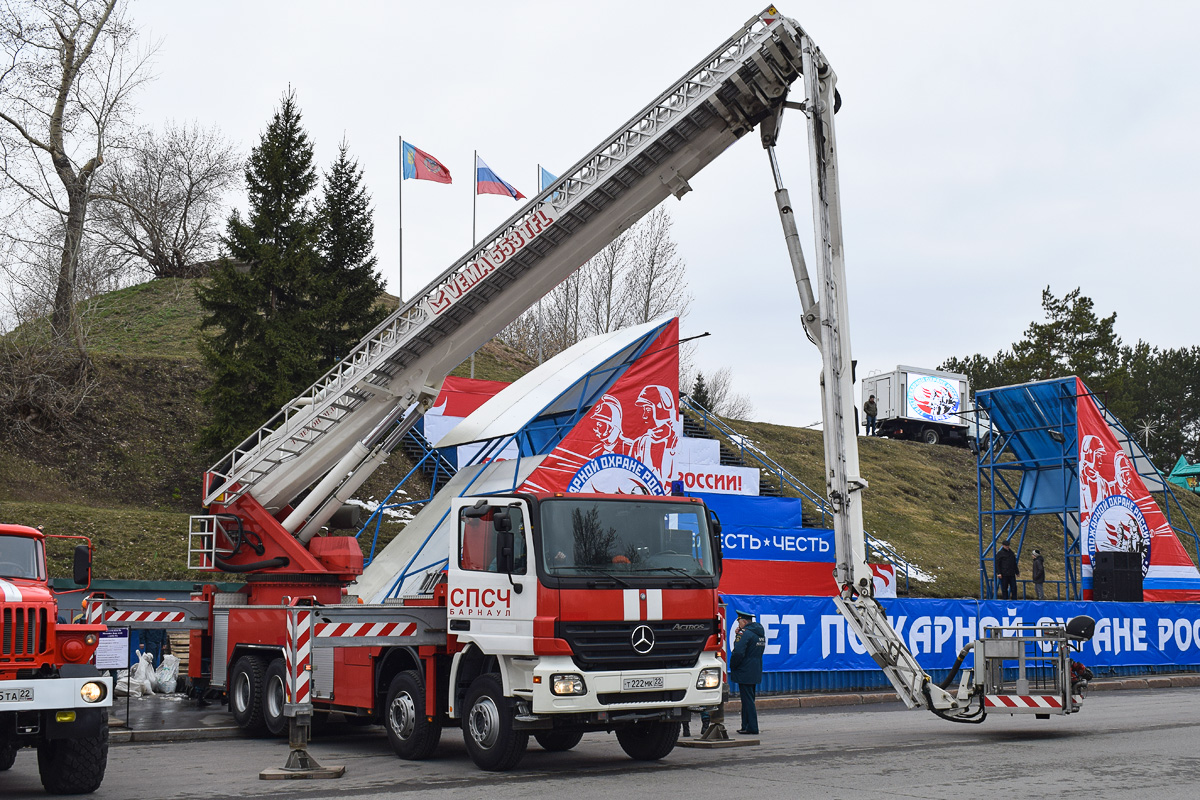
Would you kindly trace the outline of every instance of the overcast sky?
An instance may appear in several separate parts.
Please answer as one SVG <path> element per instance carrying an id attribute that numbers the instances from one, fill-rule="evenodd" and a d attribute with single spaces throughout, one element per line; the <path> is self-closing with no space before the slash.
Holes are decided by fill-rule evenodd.
<path id="1" fill-rule="evenodd" d="M 951 355 L 991 354 L 1013 342 L 1040 312 L 1040 292 L 1048 284 L 1057 296 L 1080 286 L 1104 315 L 1116 310 L 1120 337 L 1172 348 L 1200 343 L 1200 273 L 1196 270 L 1200 204 L 1200 67 L 1195 52 L 1200 8 L 1187 3 L 869 2 L 784 3 L 780 7 L 816 40 L 837 73 L 843 107 L 836 119 L 853 347 L 860 376 L 904 364 L 933 367 Z M 394 294 L 398 262 L 398 136 L 441 159 L 455 176 L 452 186 L 409 180 L 404 188 L 404 284 L 406 298 L 453 263 L 472 243 L 472 150 L 527 196 L 535 194 L 538 163 L 560 175 L 763 8 L 764 3 L 727 0 L 660 4 L 640 2 L 307 2 L 142 0 L 130 12 L 149 38 L 160 40 L 155 80 L 140 95 L 141 124 L 191 120 L 215 126 L 246 151 L 255 144 L 289 85 L 295 89 L 320 165 L 327 168 L 344 136 L 363 169 L 374 201 L 378 262 Z M 770 168 L 756 136 L 749 134 L 695 177 L 690 195 L 666 201 L 695 300 L 680 329 L 683 337 L 710 330 L 695 356 L 702 369 L 732 366 L 737 390 L 750 396 L 760 420 L 802 426 L 819 420 L 819 354 L 800 333 L 800 309 L 773 200 Z M 786 120 L 778 155 L 797 210 L 809 192 L 803 118 L 795 111 Z M 516 210 L 512 200 L 488 194 L 477 199 L 480 237 Z M 811 262 L 811 216 L 797 216 Z"/>

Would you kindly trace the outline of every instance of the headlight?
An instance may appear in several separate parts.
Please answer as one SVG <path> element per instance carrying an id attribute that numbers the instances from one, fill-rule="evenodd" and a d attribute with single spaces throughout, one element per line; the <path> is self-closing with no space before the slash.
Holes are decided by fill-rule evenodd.
<path id="1" fill-rule="evenodd" d="M 721 683 L 721 670 L 718 668 L 705 668 L 700 673 L 696 685 L 696 689 L 715 689 L 720 687 Z"/>
<path id="2" fill-rule="evenodd" d="M 106 689 L 103 684 L 89 681 L 82 686 L 80 690 L 81 698 L 88 703 L 96 703 L 105 699 L 106 693 Z"/>
<path id="3" fill-rule="evenodd" d="M 551 676 L 551 688 L 552 694 L 561 696 L 568 695 L 584 695 L 587 691 L 584 681 L 581 675 L 575 674 L 555 674 Z"/>

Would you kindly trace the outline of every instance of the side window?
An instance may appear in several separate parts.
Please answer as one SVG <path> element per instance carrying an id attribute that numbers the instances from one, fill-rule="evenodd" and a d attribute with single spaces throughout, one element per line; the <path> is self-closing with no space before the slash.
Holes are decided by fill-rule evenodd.
<path id="1" fill-rule="evenodd" d="M 519 508 L 493 509 L 484 517 L 471 517 L 460 511 L 459 526 L 459 567 L 464 570 L 499 573 L 498 563 L 500 534 L 496 529 L 494 522 L 497 511 L 507 512 L 512 527 L 514 556 L 513 574 L 525 574 L 527 570 L 527 558 L 524 519 Z"/>

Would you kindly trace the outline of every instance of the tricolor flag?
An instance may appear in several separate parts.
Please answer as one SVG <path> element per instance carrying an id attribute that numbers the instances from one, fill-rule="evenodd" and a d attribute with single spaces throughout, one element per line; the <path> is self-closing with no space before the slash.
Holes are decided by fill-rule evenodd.
<path id="1" fill-rule="evenodd" d="M 494 173 L 481 158 L 476 155 L 476 194 L 493 194 L 510 196 L 515 200 L 525 199 L 525 196 L 510 184 L 506 182 Z"/>
<path id="2" fill-rule="evenodd" d="M 446 184 L 452 183 L 451 175 L 448 169 L 437 159 L 407 142 L 402 142 L 403 179 L 411 179 L 428 180 Z"/>

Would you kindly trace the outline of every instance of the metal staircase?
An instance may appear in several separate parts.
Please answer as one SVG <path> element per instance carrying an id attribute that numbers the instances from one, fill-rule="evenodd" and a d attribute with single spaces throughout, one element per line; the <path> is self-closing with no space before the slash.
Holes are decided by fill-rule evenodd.
<path id="1" fill-rule="evenodd" d="M 247 494 L 273 514 L 298 503 L 281 525 L 304 542 L 335 510 L 403 438 L 435 394 L 433 386 L 475 350 L 639 218 L 672 194 L 679 197 L 690 190 L 688 180 L 783 103 L 791 83 L 799 77 L 802 61 L 816 49 L 796 23 L 770 8 L 754 18 L 613 134 L 378 326 L 357 348 L 261 428 L 210 468 L 203 504 L 227 509 Z M 307 500 L 295 499 L 312 486 Z"/>

